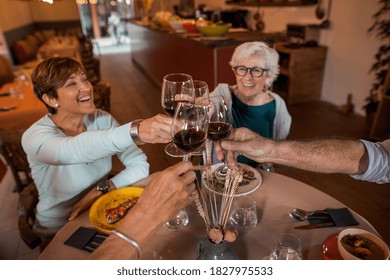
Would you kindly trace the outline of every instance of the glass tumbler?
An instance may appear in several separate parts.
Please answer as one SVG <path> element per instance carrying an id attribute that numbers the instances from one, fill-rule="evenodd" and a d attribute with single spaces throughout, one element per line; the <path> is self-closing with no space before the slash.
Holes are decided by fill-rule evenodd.
<path id="1" fill-rule="evenodd" d="M 239 232 L 243 232 L 251 230 L 255 228 L 258 222 L 257 210 L 256 205 L 256 200 L 248 196 L 237 197 L 234 203 L 232 213 L 230 217 L 230 221 L 235 227 Z"/>
<path id="2" fill-rule="evenodd" d="M 283 233 L 279 235 L 278 235 L 275 240 L 275 246 L 269 258 L 271 260 L 302 260 L 302 244 L 300 238 L 293 234 L 287 233 Z"/>

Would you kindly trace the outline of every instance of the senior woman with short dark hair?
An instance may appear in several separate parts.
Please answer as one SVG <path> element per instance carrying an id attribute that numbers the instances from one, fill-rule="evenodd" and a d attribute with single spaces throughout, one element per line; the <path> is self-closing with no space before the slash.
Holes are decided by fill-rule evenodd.
<path id="1" fill-rule="evenodd" d="M 279 95 L 271 91 L 272 84 L 278 76 L 279 72 L 279 56 L 276 50 L 273 49 L 263 42 L 256 41 L 244 43 L 238 46 L 235 50 L 229 63 L 235 75 L 236 80 L 236 84 L 231 86 L 227 84 L 219 84 L 210 95 L 223 95 L 228 106 L 231 107 L 234 128 L 245 127 L 265 137 L 275 139 L 283 139 L 288 136 L 291 124 L 291 117 L 284 101 Z M 258 163 L 243 156 L 239 156 L 237 161 L 257 167 Z"/>
<path id="2" fill-rule="evenodd" d="M 33 178 L 39 193 L 39 201 L 37 205 L 36 222 L 34 230 L 43 237 L 50 237 L 70 219 L 74 218 L 80 213 L 88 208 L 97 198 L 108 191 L 127 186 L 149 175 L 149 166 L 146 155 L 136 144 L 147 143 L 166 143 L 171 141 L 171 118 L 161 114 L 148 119 L 134 121 L 121 125 L 107 112 L 95 108 L 93 96 L 93 87 L 86 77 L 83 67 L 78 61 L 64 57 L 55 57 L 43 61 L 34 70 L 32 74 L 32 81 L 36 95 L 45 105 L 48 109 L 49 113 L 43 117 L 26 130 L 22 138 L 22 144 L 30 164 Z M 117 156 L 126 168 L 108 180 L 112 165 L 112 155 Z"/>

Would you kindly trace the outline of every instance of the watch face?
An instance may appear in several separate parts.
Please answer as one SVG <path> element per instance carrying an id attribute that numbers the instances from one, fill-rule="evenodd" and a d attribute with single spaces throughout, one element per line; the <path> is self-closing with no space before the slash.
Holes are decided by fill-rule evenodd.
<path id="1" fill-rule="evenodd" d="M 108 192 L 109 187 L 107 183 L 105 182 L 100 182 L 102 183 L 98 183 L 97 188 L 97 190 L 101 191 L 104 194 Z"/>

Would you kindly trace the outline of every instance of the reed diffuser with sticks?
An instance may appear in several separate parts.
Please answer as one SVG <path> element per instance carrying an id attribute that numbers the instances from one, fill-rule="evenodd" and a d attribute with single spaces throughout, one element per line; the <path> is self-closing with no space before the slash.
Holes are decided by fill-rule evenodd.
<path id="1" fill-rule="evenodd" d="M 230 214 L 237 188 L 243 177 L 243 172 L 241 168 L 228 168 L 225 180 L 224 188 L 220 191 L 214 191 L 217 187 L 217 181 L 214 176 L 211 166 L 210 145 L 209 141 L 207 142 L 205 151 L 203 154 L 203 161 L 205 165 L 204 175 L 207 186 L 208 187 L 202 188 L 197 184 L 197 191 L 193 193 L 194 199 L 198 212 L 205 223 L 207 238 L 211 245 L 221 245 L 227 243 L 234 242 L 238 236 L 238 232 L 234 228 L 230 228 L 228 222 L 230 218 Z M 238 258 L 238 255 L 234 254 L 233 258 Z M 204 245 L 206 244 L 204 240 L 200 242 Z M 217 259 L 215 255 L 211 258 Z"/>

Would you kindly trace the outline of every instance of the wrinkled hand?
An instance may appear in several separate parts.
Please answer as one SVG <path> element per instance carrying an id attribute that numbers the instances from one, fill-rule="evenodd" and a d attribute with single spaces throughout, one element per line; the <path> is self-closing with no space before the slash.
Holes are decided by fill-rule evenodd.
<path id="1" fill-rule="evenodd" d="M 147 221 L 148 216 L 156 221 L 156 219 L 162 224 L 174 216 L 178 211 L 186 206 L 193 201 L 191 195 L 195 189 L 194 181 L 196 177 L 195 172 L 191 170 L 192 166 L 192 162 L 181 162 L 162 171 L 152 179 L 140 197 L 135 207 L 138 210 L 143 212 Z"/>
<path id="2" fill-rule="evenodd" d="M 172 128 L 172 118 L 162 114 L 159 114 L 155 116 L 144 120 L 140 123 L 139 128 L 139 136 L 142 141 L 146 143 L 167 143 L 172 141 L 171 126 Z"/>
<path id="3" fill-rule="evenodd" d="M 238 129 L 233 129 L 228 138 L 220 143 L 217 143 L 215 148 L 218 159 L 222 160 L 223 156 L 223 152 L 226 151 L 228 164 L 233 167 L 237 165 L 236 159 L 238 155 L 242 155 L 258 162 L 263 162 L 265 153 L 265 145 L 269 140 L 246 128 L 236 128 Z"/>
<path id="4" fill-rule="evenodd" d="M 74 219 L 80 214 L 86 210 L 89 209 L 96 199 L 100 197 L 101 193 L 100 191 L 96 190 L 96 188 L 94 188 L 86 194 L 82 199 L 73 206 L 72 211 L 69 218 L 67 219 L 70 221 Z"/>

